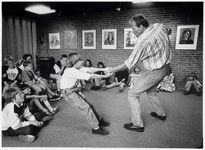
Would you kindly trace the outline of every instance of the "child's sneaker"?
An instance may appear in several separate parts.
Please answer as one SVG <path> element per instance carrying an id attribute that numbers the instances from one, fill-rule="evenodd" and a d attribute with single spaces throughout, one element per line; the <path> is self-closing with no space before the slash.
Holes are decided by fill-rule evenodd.
<path id="1" fill-rule="evenodd" d="M 186 95 L 190 94 L 188 93 L 190 92 L 185 90 L 183 94 Z"/>
<path id="2" fill-rule="evenodd" d="M 31 135 L 19 135 L 19 137 L 18 135 L 19 139 L 23 140 L 22 141 L 30 143 L 34 141 L 35 140 L 35 136 Z"/>
<path id="3" fill-rule="evenodd" d="M 51 98 L 49 98 L 49 100 L 50 102 L 55 101 L 57 101 L 61 99 L 61 97 L 55 95 Z"/>
<path id="4" fill-rule="evenodd" d="M 108 122 L 104 121 L 103 117 L 99 122 L 99 126 L 109 126 L 111 124 Z"/>
<path id="5" fill-rule="evenodd" d="M 45 125 L 52 120 L 53 120 L 53 117 L 49 116 L 44 117 L 41 121 L 45 124 L 43 125 Z"/>
<path id="6" fill-rule="evenodd" d="M 63 97 L 61 93 L 61 91 L 57 91 L 58 96 L 61 98 Z"/>
<path id="7" fill-rule="evenodd" d="M 105 91 L 107 90 L 105 89 L 107 89 L 105 84 L 102 85 L 102 90 Z"/>
<path id="8" fill-rule="evenodd" d="M 109 131 L 105 129 L 103 129 L 100 125 L 99 128 L 97 130 L 93 129 L 92 128 L 92 133 L 95 134 L 104 135 L 108 135 L 109 133 Z"/>
<path id="9" fill-rule="evenodd" d="M 55 108 L 54 106 L 52 113 L 51 111 L 52 115 L 53 115 L 57 113 L 60 107 L 61 106 L 56 106 Z"/>

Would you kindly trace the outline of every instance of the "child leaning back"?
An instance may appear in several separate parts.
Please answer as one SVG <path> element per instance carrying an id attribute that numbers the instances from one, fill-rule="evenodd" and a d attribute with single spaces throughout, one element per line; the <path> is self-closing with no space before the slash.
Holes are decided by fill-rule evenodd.
<path id="1" fill-rule="evenodd" d="M 62 94 L 65 100 L 73 106 L 78 108 L 91 126 L 92 128 L 92 132 L 93 134 L 106 135 L 110 132 L 101 126 L 108 126 L 111 124 L 110 123 L 103 120 L 97 113 L 94 108 L 85 98 L 82 94 L 78 94 L 78 88 L 77 86 L 80 81 L 81 80 L 85 80 L 87 81 L 91 79 L 98 78 L 107 78 L 111 76 L 113 74 L 109 73 L 108 73 L 104 75 L 85 73 L 85 70 L 83 72 L 79 70 L 83 65 L 83 61 L 80 54 L 74 53 L 72 53 L 68 55 L 67 62 L 67 67 L 64 72 L 61 79 L 60 85 Z M 110 68 L 83 68 L 88 70 L 86 72 L 92 72 L 103 71 L 108 72 Z"/>

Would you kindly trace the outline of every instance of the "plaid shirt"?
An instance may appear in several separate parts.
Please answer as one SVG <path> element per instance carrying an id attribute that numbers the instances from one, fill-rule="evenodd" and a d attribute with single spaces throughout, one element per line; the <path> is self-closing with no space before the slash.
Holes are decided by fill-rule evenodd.
<path id="1" fill-rule="evenodd" d="M 149 70 L 153 70 L 158 69 L 169 63 L 170 63 L 171 57 L 172 56 L 171 45 L 168 35 L 168 30 L 170 29 L 162 24 L 157 23 L 150 26 L 149 26 L 138 38 L 134 47 L 134 49 L 132 53 L 126 61 L 124 62 L 126 66 L 130 69 L 134 66 L 139 62 L 143 63 L 145 69 Z"/>

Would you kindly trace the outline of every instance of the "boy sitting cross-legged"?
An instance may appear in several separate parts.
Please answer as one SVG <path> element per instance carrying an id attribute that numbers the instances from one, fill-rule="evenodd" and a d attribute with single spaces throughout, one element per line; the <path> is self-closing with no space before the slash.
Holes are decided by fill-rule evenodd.
<path id="1" fill-rule="evenodd" d="M 2 133 L 6 136 L 19 136 L 20 139 L 27 142 L 31 142 L 35 140 L 35 136 L 40 130 L 42 126 L 46 124 L 46 121 L 37 121 L 34 115 L 30 112 L 28 107 L 24 102 L 24 96 L 18 87 L 11 87 L 5 91 L 4 96 L 6 100 L 6 105 L 2 111 Z"/>

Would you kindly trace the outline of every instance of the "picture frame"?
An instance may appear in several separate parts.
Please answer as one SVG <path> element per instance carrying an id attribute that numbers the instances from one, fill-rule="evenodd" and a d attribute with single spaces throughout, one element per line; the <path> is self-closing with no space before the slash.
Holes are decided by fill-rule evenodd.
<path id="1" fill-rule="evenodd" d="M 83 49 L 96 49 L 96 30 L 83 30 L 82 33 L 82 41 Z"/>
<path id="2" fill-rule="evenodd" d="M 49 33 L 49 49 L 60 49 L 60 33 Z"/>
<path id="3" fill-rule="evenodd" d="M 117 41 L 117 29 L 103 29 L 102 32 L 102 49 L 116 49 Z M 110 36 L 111 39 L 109 41 L 109 34 Z"/>
<path id="4" fill-rule="evenodd" d="M 134 45 L 135 45 L 137 38 L 134 34 L 133 32 L 132 34 L 132 28 L 124 28 L 124 49 L 134 49 Z"/>
<path id="5" fill-rule="evenodd" d="M 65 38 L 65 48 L 68 49 L 77 49 L 77 30 L 66 30 L 65 32 L 64 30 Z"/>
<path id="6" fill-rule="evenodd" d="M 192 50 L 196 50 L 198 37 L 199 27 L 199 25 L 179 25 L 181 26 L 177 26 L 177 32 L 176 43 L 176 47 L 174 48 L 179 49 Z"/>

